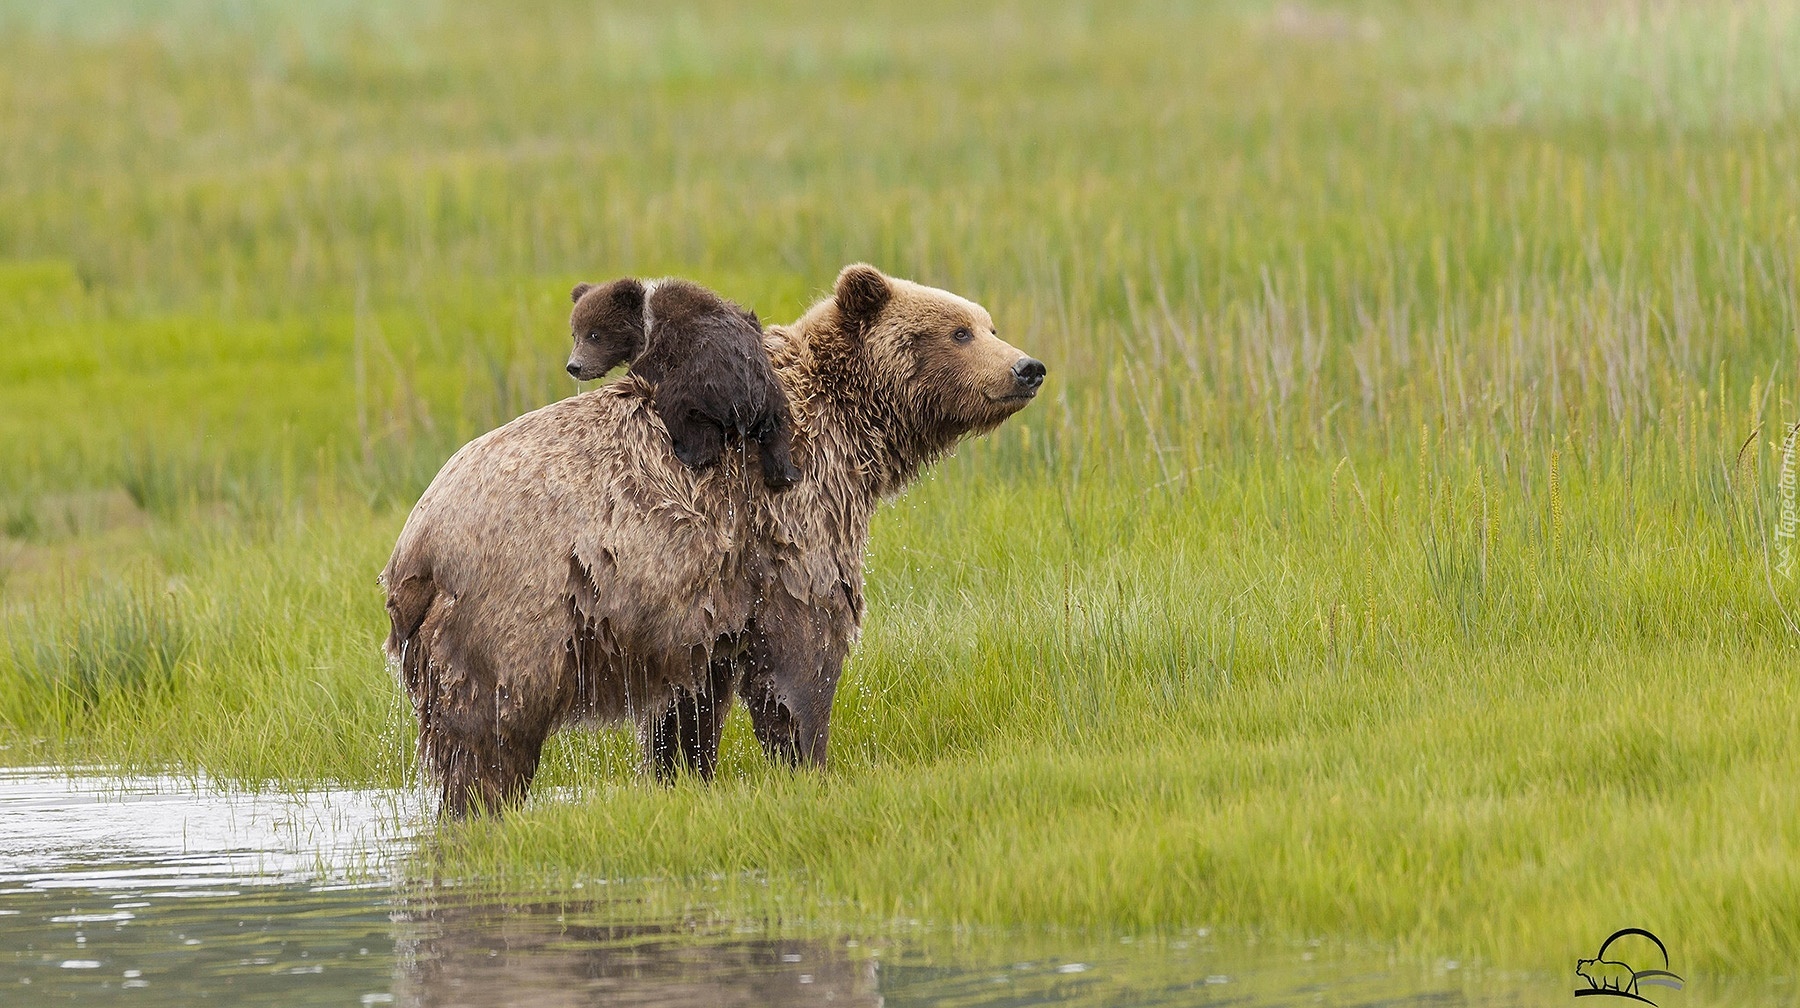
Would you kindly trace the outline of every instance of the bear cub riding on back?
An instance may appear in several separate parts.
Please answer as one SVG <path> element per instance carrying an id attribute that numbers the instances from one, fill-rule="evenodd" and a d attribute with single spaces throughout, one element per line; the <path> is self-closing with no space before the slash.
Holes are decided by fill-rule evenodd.
<path id="1" fill-rule="evenodd" d="M 755 314 L 690 281 L 675 279 L 645 281 L 625 278 L 599 285 L 580 283 L 572 291 L 571 328 L 573 347 L 566 370 L 578 380 L 597 379 L 622 363 L 630 363 L 630 373 L 652 386 L 652 405 L 663 421 L 678 459 L 690 468 L 707 468 L 720 462 L 727 439 L 735 436 L 758 442 L 763 482 L 773 490 L 783 490 L 801 479 L 791 457 L 791 416 L 785 393 L 775 375 L 762 340 L 762 327 Z"/>

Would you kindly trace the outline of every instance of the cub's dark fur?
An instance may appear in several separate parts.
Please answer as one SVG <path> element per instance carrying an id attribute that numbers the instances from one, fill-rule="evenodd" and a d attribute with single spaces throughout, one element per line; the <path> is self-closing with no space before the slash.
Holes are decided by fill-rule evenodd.
<path id="1" fill-rule="evenodd" d="M 801 477 L 791 458 L 791 416 L 784 390 L 777 380 L 762 341 L 762 327 L 755 314 L 690 281 L 675 279 L 645 282 L 626 277 L 603 285 L 579 284 L 572 291 L 571 329 L 574 345 L 568 364 L 568 372 L 579 380 L 595 379 L 627 361 L 633 374 L 653 386 L 652 402 L 670 435 L 676 457 L 691 468 L 706 468 L 720 461 L 726 439 L 735 435 L 758 442 L 763 481 L 772 489 L 785 489 Z"/>

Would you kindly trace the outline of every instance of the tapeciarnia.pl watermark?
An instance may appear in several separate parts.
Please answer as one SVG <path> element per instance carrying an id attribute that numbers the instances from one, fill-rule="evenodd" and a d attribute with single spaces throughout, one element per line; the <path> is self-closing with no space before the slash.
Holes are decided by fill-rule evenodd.
<path id="1" fill-rule="evenodd" d="M 1789 427 L 1783 442 L 1782 457 L 1778 484 L 1779 510 L 1774 529 L 1776 560 L 1775 569 L 1785 578 L 1790 580 L 1794 577 L 1796 528 L 1800 523 L 1800 512 L 1796 506 L 1796 439 L 1800 434 L 1800 422 Z"/>

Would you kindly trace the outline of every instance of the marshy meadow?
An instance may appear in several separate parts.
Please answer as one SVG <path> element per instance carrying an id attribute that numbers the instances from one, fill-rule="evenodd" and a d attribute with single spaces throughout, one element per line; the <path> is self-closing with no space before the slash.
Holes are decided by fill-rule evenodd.
<path id="1" fill-rule="evenodd" d="M 516 10 L 443 0 L 418 3 L 0 2 L 0 766 L 165 776 L 261 794 L 321 787 L 416 792 L 413 718 L 379 648 L 388 628 L 377 578 L 411 505 L 449 454 L 477 433 L 583 388 L 564 375 L 570 285 L 624 275 L 693 277 L 779 323 L 795 319 L 854 260 L 981 301 L 1006 340 L 1049 366 L 1040 398 L 991 435 L 972 440 L 874 518 L 864 628 L 837 695 L 829 770 L 795 775 L 767 764 L 740 709 L 728 724 L 718 781 L 655 786 L 623 728 L 555 736 L 530 804 L 502 820 L 419 828 L 397 870 L 409 877 L 476 881 L 501 895 L 631 886 L 630 912 L 943 943 L 1214 936 L 1362 951 L 1432 976 L 1510 977 L 1559 1004 L 1576 960 L 1622 926 L 1654 930 L 1692 983 L 1670 1002 L 1791 1001 L 1800 936 L 1800 584 L 1792 554 L 1800 382 L 1800 8 L 1786 2 L 953 4 L 693 4 L 674 9 L 554 2 Z"/>

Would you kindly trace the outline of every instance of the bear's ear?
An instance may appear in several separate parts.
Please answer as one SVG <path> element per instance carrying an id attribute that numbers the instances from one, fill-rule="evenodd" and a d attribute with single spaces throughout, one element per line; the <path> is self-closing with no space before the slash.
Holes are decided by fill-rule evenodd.
<path id="1" fill-rule="evenodd" d="M 892 296 L 892 289 L 887 277 L 874 267 L 863 263 L 857 263 L 845 267 L 838 276 L 833 294 L 840 311 L 847 317 L 860 321 L 867 321 L 880 312 Z"/>
<path id="2" fill-rule="evenodd" d="M 643 284 L 635 278 L 624 278 L 611 283 L 611 299 L 617 305 L 638 312 L 642 312 L 646 294 L 646 290 Z"/>
<path id="3" fill-rule="evenodd" d="M 571 293 L 571 302 L 579 302 L 582 296 L 588 291 L 592 289 L 595 285 L 584 282 L 575 285 Z"/>

